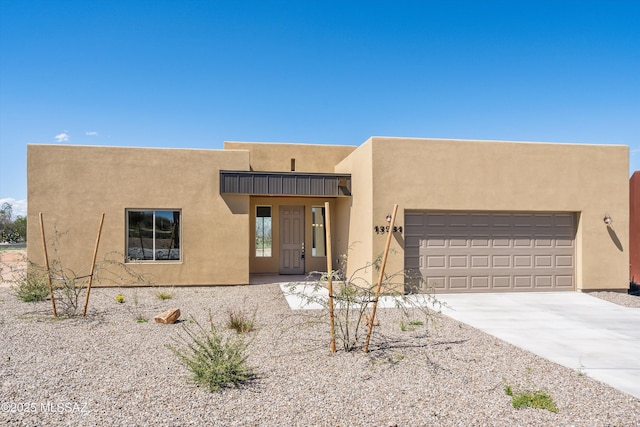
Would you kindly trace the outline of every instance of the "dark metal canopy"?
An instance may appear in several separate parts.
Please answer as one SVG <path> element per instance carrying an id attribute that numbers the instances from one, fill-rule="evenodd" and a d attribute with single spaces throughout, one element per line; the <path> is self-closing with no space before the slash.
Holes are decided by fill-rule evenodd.
<path id="1" fill-rule="evenodd" d="M 338 197 L 351 195 L 351 174 L 317 173 L 283 172 L 226 171 L 220 171 L 220 194 L 229 194 L 266 195 L 295 196 L 322 197 Z"/>

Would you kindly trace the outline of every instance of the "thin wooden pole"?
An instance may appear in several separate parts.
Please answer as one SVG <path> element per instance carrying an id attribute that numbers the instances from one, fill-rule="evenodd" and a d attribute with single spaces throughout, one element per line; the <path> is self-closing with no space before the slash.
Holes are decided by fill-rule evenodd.
<path id="1" fill-rule="evenodd" d="M 333 296 L 332 275 L 333 277 L 332 260 L 331 219 L 330 212 L 330 203 L 325 201 L 325 217 L 326 239 L 326 252 L 327 262 L 328 282 L 329 304 L 330 324 L 331 346 L 331 352 L 336 353 L 335 332 L 334 309 L 333 300 Z"/>
<path id="2" fill-rule="evenodd" d="M 385 269 L 392 236 L 393 236 L 393 230 L 398 207 L 395 203 L 393 210 L 391 221 L 389 225 L 389 230 L 385 247 L 378 280 L 376 288 L 374 302 L 369 322 L 368 331 L 364 348 L 364 353 L 368 352 L 369 345 L 376 314 L 377 306 L 378 301 Z"/>
<path id="3" fill-rule="evenodd" d="M 43 215 L 41 211 L 39 214 L 40 227 L 41 233 L 41 237 L 43 248 L 45 264 L 46 269 L 52 307 L 54 317 L 57 317 L 57 313 L 52 283 L 48 258 L 47 248 L 43 220 Z"/>
<path id="4" fill-rule="evenodd" d="M 101 234 L 102 227 L 104 221 L 105 213 L 102 213 L 101 219 L 97 235 L 95 247 L 93 255 L 91 271 L 89 276 L 89 280 L 87 288 L 87 292 L 84 306 L 83 317 L 86 317 L 87 310 L 88 306 L 90 293 L 94 274 L 96 260 Z"/>

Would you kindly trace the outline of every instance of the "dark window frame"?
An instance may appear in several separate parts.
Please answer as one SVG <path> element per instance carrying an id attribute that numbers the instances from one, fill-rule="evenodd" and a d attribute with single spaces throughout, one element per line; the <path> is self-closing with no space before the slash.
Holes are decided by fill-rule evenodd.
<path id="1" fill-rule="evenodd" d="M 142 263 L 174 263 L 182 261 L 183 251 L 181 243 L 182 237 L 182 209 L 126 209 L 125 213 L 126 229 L 125 249 L 126 255 L 125 262 Z"/>

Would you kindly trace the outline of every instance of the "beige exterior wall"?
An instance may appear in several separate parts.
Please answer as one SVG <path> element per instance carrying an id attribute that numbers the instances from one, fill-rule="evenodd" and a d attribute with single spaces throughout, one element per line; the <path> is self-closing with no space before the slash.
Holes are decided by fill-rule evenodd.
<path id="1" fill-rule="evenodd" d="M 248 284 L 249 222 L 249 196 L 221 197 L 219 193 L 219 169 L 248 170 L 249 152 L 243 151 L 165 149 L 39 145 L 28 145 L 28 259 L 39 264 L 43 264 L 43 253 L 39 238 L 40 234 L 38 213 L 43 212 L 47 238 L 51 249 L 54 242 L 54 228 L 61 232 L 58 256 L 63 265 L 74 270 L 78 274 L 87 273 L 90 264 L 101 214 L 105 212 L 105 220 L 97 259 L 102 261 L 107 253 L 118 252 L 120 261 L 124 260 L 126 234 L 126 209 L 179 209 L 182 213 L 182 261 L 128 263 L 135 271 L 149 275 L 154 285 Z"/>
<path id="2" fill-rule="evenodd" d="M 357 147 L 353 146 L 298 144 L 266 143 L 232 142 L 225 142 L 223 147 L 227 150 L 249 150 L 251 171 L 291 172 L 291 160 L 295 158 L 295 172 L 321 172 L 330 173 L 334 172 L 334 166 L 354 151 Z"/>
<path id="3" fill-rule="evenodd" d="M 578 290 L 626 288 L 627 284 L 629 243 L 628 146 L 614 146 L 372 137 L 359 147 L 345 146 L 226 142 L 224 150 L 200 150 L 28 145 L 29 260 L 43 264 L 38 215 L 43 211 L 49 244 L 53 243 L 54 227 L 61 232 L 58 255 L 63 264 L 79 273 L 90 263 L 101 212 L 106 214 L 98 259 L 111 252 L 126 253 L 126 209 L 174 209 L 182 211 L 182 259 L 178 262 L 129 263 L 136 271 L 150 275 L 156 285 L 246 284 L 250 273 L 278 273 L 279 205 L 305 205 L 306 272 L 326 269 L 326 258 L 311 256 L 311 207 L 331 203 L 334 269 L 341 254 L 349 254 L 348 274 L 374 260 L 384 249 L 387 234 L 375 234 L 374 225 L 386 225 L 385 217 L 398 203 L 397 225 L 404 226 L 404 209 L 460 211 L 530 211 L 575 213 L 577 220 L 575 277 Z M 292 158 L 296 159 L 296 172 L 335 172 L 352 174 L 352 197 L 320 198 L 220 196 L 219 170 L 290 171 Z M 273 206 L 273 255 L 270 259 L 255 257 L 255 209 L 257 205 Z M 394 233 L 387 271 L 391 274 L 404 270 L 404 241 L 401 233 Z M 613 227 L 607 228 L 602 220 L 606 213 L 614 219 Z M 374 282 L 373 270 L 362 273 L 364 279 Z"/>
<path id="4" fill-rule="evenodd" d="M 348 255 L 348 261 L 347 275 L 352 275 L 356 269 L 361 269 L 371 263 L 375 257 L 373 228 L 376 217 L 372 215 L 372 207 L 374 203 L 374 175 L 372 159 L 373 153 L 373 141 L 368 140 L 349 156 L 336 166 L 336 173 L 352 173 L 352 198 L 338 199 L 337 204 L 338 227 L 337 244 L 337 255 Z M 363 279 L 371 283 L 373 279 L 372 269 L 358 271 Z"/>
<path id="5" fill-rule="evenodd" d="M 628 150 L 627 146 L 528 143 L 483 141 L 392 138 L 373 137 L 355 152 L 354 157 L 361 150 L 372 153 L 372 186 L 375 190 L 370 214 L 374 223 L 382 222 L 395 203 L 399 204 L 397 224 L 403 225 L 405 209 L 512 211 L 551 211 L 576 212 L 578 218 L 576 283 L 579 290 L 600 289 L 620 289 L 627 286 L 628 241 Z M 390 273 L 404 269 L 404 242 L 400 234 L 395 234 L 391 248 L 397 253 L 390 255 L 387 269 Z M 373 239 L 371 258 L 383 252 L 386 235 L 376 235 L 369 225 L 368 231 L 362 226 L 361 234 L 368 232 Z M 616 221 L 609 230 L 602 220 L 606 212 Z M 366 207 L 356 207 L 358 217 L 366 213 Z"/>

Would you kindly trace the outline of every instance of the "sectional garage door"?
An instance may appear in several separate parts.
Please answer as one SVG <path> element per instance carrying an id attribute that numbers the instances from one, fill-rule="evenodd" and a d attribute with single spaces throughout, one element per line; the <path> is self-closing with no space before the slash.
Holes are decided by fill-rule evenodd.
<path id="1" fill-rule="evenodd" d="M 406 210 L 405 215 L 405 268 L 423 277 L 427 286 L 441 292 L 556 291 L 574 289 L 576 216 L 572 213 L 508 212 L 468 212 L 414 211 Z"/>

